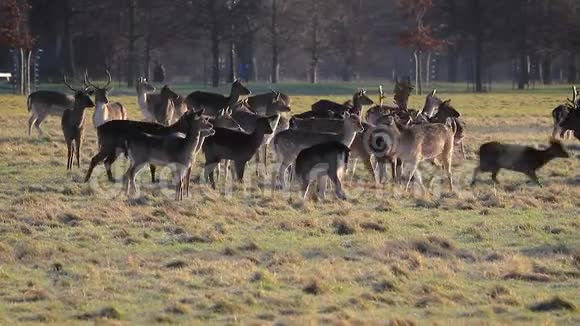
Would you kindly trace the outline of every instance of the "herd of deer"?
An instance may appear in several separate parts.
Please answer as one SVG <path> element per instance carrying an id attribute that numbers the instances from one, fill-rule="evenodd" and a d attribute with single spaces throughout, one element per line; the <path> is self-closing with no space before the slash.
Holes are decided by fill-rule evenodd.
<path id="1" fill-rule="evenodd" d="M 346 198 L 341 181 L 351 156 L 362 160 L 374 183 L 383 183 L 386 178 L 386 163 L 390 164 L 393 180 L 400 183 L 404 166 L 408 170 L 406 192 L 414 179 L 426 191 L 418 170 L 419 162 L 427 160 L 444 169 L 453 192 L 452 161 L 455 146 L 465 158 L 464 146 L 465 124 L 460 118 L 460 113 L 451 106 L 450 100 L 443 101 L 436 96 L 436 89 L 428 94 L 422 110 L 414 110 L 406 107 L 413 88 L 410 80 L 396 80 L 393 105 L 385 105 L 383 88 L 379 87 L 379 103 L 375 104 L 362 89 L 357 91 L 351 100 L 341 104 L 326 100 L 321 100 L 313 104 L 310 111 L 287 117 L 291 104 L 290 96 L 274 91 L 254 96 L 240 81 L 233 82 L 229 96 L 199 91 L 193 92 L 184 98 L 165 86 L 155 95 L 155 88 L 144 78 L 139 78 L 136 85 L 138 105 L 144 121 L 129 120 L 123 104 L 109 102 L 107 95 L 110 90 L 111 76 L 107 71 L 108 81 L 103 87 L 91 83 L 86 72 L 82 88 L 74 88 L 63 78 L 64 84 L 74 92 L 74 96 L 52 91 L 36 91 L 27 98 L 29 115 L 28 128 L 29 136 L 33 125 L 42 136 L 41 125 L 48 115 L 62 115 L 61 124 L 68 150 L 67 169 L 72 169 L 76 152 L 76 165 L 80 168 L 80 154 L 86 109 L 94 107 L 93 124 L 97 131 L 98 152 L 91 160 L 85 179 L 89 180 L 94 169 L 99 163 L 104 163 L 109 181 L 115 181 L 110 167 L 122 152 L 131 162 L 123 178 L 128 195 L 135 191 L 135 175 L 149 163 L 152 181 L 156 183 L 155 166 L 173 165 L 177 200 L 189 194 L 191 168 L 199 151 L 205 154 L 204 176 L 215 190 L 216 184 L 214 173 L 221 161 L 233 161 L 234 176 L 242 182 L 247 162 L 256 157 L 256 174 L 262 162 L 267 172 L 268 156 L 268 145 L 272 143 L 279 167 L 272 180 L 272 187 L 287 188 L 286 180 L 295 174 L 301 184 L 304 198 L 308 196 L 309 185 L 316 179 L 318 187 L 318 197 L 324 196 L 323 176 L 328 176 L 334 185 L 336 196 L 341 199 Z M 535 171 L 553 158 L 569 156 L 558 141 L 552 141 L 550 147 L 544 151 L 517 145 L 506 145 L 495 142 L 484 144 L 479 150 L 480 162 L 474 173 L 474 183 L 479 172 L 492 172 L 492 179 L 496 182 L 497 173 L 502 168 L 525 173 L 539 183 Z M 554 108 L 554 136 L 565 134 L 568 129 L 580 137 L 580 116 L 577 98 L 578 92 L 574 89 L 573 105 Z M 363 106 L 370 106 L 363 115 Z"/>

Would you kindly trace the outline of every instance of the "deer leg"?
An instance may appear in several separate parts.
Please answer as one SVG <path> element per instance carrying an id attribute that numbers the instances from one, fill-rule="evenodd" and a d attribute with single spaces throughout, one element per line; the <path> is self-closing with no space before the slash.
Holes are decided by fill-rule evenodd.
<path id="1" fill-rule="evenodd" d="M 338 198 L 342 200 L 347 200 L 346 195 L 343 190 L 341 181 L 337 174 L 335 172 L 331 172 L 330 174 L 329 172 L 329 177 L 333 184 L 335 189 L 335 193 Z"/>
<path id="2" fill-rule="evenodd" d="M 539 180 L 537 176 L 535 171 L 530 171 L 526 173 L 538 186 L 543 187 L 542 183 Z"/>
<path id="3" fill-rule="evenodd" d="M 474 169 L 472 181 L 470 185 L 470 186 L 474 187 L 477 181 L 477 177 L 478 175 L 481 171 L 482 170 L 478 167 L 477 167 Z"/>
<path id="4" fill-rule="evenodd" d="M 498 169 L 492 172 L 492 179 L 494 182 L 494 183 L 499 185 L 500 183 L 497 178 L 497 176 L 500 170 Z"/>
<path id="5" fill-rule="evenodd" d="M 190 165 L 187 170 L 185 182 L 185 193 L 186 197 L 189 197 L 189 193 L 190 181 L 192 166 Z"/>
<path id="6" fill-rule="evenodd" d="M 318 175 L 316 176 L 317 184 L 317 198 L 320 200 L 324 200 L 325 198 L 326 178 L 325 179 L 323 175 Z"/>
<path id="7" fill-rule="evenodd" d="M 263 154 L 264 172 L 266 176 L 268 173 L 268 143 L 265 143 L 263 146 Z"/>
<path id="8" fill-rule="evenodd" d="M 278 170 L 278 180 L 280 187 L 280 189 L 285 189 L 285 174 L 287 169 L 290 164 L 291 163 L 289 163 L 282 161 Z"/>
<path id="9" fill-rule="evenodd" d="M 310 181 L 308 180 L 303 180 L 302 183 L 303 201 L 306 201 L 308 197 L 308 193 L 310 185 Z"/>
<path id="10" fill-rule="evenodd" d="M 261 151 L 261 147 L 260 147 L 257 152 L 256 152 L 254 156 L 255 156 L 255 163 L 256 167 L 255 172 L 256 177 L 259 177 L 259 168 L 261 159 L 260 157 Z"/>
<path id="11" fill-rule="evenodd" d="M 156 170 L 156 166 L 152 164 L 149 164 L 151 178 L 151 182 L 153 183 L 157 183 L 159 181 L 155 179 Z"/>
<path id="12" fill-rule="evenodd" d="M 415 161 L 412 166 L 411 173 L 410 173 L 408 181 L 405 188 L 405 192 L 408 192 L 408 189 L 415 173 L 418 167 L 418 163 L 419 162 Z"/>
<path id="13" fill-rule="evenodd" d="M 77 167 L 80 168 L 80 154 L 82 142 L 82 136 L 80 135 L 79 134 L 76 138 L 75 142 L 76 144 L 76 155 Z"/>
<path id="14" fill-rule="evenodd" d="M 204 168 L 205 179 L 207 180 L 209 179 L 211 185 L 214 190 L 216 189 L 216 185 L 214 175 L 214 171 L 219 164 L 219 160 L 218 162 L 213 161 L 215 162 L 206 162 Z"/>
<path id="15" fill-rule="evenodd" d="M 91 159 L 91 161 L 89 167 L 89 168 L 85 177 L 85 182 L 88 182 L 96 165 L 101 162 L 106 158 L 106 154 L 104 152 L 100 151 Z"/>
<path id="16" fill-rule="evenodd" d="M 67 140 L 67 170 L 71 170 L 72 166 L 73 154 L 73 147 L 72 140 Z"/>
<path id="17" fill-rule="evenodd" d="M 554 123 L 552 135 L 553 138 L 558 138 L 556 137 L 561 136 L 561 133 L 559 129 L 560 129 L 557 124 L 558 123 Z"/>
<path id="18" fill-rule="evenodd" d="M 234 161 L 234 165 L 236 172 L 237 181 L 242 184 L 246 163 L 245 161 Z"/>
<path id="19" fill-rule="evenodd" d="M 31 134 L 32 127 L 35 122 L 37 118 L 35 114 L 31 114 L 31 115 L 28 121 L 28 135 L 30 138 Z"/>
<path id="20" fill-rule="evenodd" d="M 367 159 L 366 157 L 363 161 L 364 164 L 367 170 L 370 174 L 375 184 L 378 184 L 379 182 L 371 161 L 371 157 L 369 155 Z"/>
<path id="21" fill-rule="evenodd" d="M 454 191 L 453 182 L 452 168 L 452 164 L 451 159 L 452 161 L 452 156 L 450 155 L 448 155 L 442 158 L 444 159 L 442 160 L 444 169 L 445 169 L 448 179 L 450 190 L 452 192 Z"/>

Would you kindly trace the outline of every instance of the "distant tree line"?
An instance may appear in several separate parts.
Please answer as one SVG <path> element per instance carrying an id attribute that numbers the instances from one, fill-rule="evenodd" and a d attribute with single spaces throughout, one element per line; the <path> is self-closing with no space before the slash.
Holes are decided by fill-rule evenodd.
<path id="1" fill-rule="evenodd" d="M 240 78 L 252 81 L 306 80 L 313 83 L 323 80 L 389 79 L 398 76 L 411 76 L 423 85 L 435 80 L 470 83 L 475 91 L 484 91 L 491 80 L 511 80 L 517 88 L 523 89 L 535 83 L 577 82 L 580 47 L 580 1 L 572 0 L 241 0 L 3 0 L 0 4 L 0 22 L 16 21 L 8 4 L 19 6 L 17 25 L 4 23 L 0 45 L 0 70 L 10 69 L 12 65 L 8 49 L 43 49 L 40 68 L 43 79 L 50 81 L 60 80 L 62 73 L 78 76 L 86 70 L 95 78 L 105 75 L 105 68 L 130 87 L 138 76 L 150 76 L 156 59 L 165 65 L 171 82 L 203 81 L 214 86 Z"/>

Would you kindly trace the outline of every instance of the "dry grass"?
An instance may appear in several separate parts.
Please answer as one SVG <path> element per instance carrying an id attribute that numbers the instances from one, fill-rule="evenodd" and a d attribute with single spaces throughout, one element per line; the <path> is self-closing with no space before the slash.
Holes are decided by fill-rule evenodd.
<path id="1" fill-rule="evenodd" d="M 425 321 L 463 324 L 514 323 L 531 324 L 579 324 L 580 248 L 580 169 L 578 143 L 568 142 L 574 158 L 552 162 L 538 173 L 546 187 L 538 188 L 516 173 L 501 172 L 499 188 L 484 180 L 474 189 L 467 187 L 475 164 L 473 151 L 484 141 L 500 139 L 515 143 L 546 144 L 551 127 L 549 111 L 569 94 L 496 94 L 479 95 L 453 94 L 453 103 L 466 117 L 468 128 L 468 160 L 457 160 L 455 171 L 458 192 L 450 194 L 437 181 L 441 174 L 427 164 L 422 170 L 427 182 L 434 174 L 432 195 L 404 194 L 397 186 L 373 187 L 362 168 L 345 185 L 350 201 L 342 202 L 332 200 L 302 204 L 296 191 L 290 195 L 259 186 L 250 166 L 245 187 L 231 186 L 232 191 L 214 191 L 205 185 L 193 184 L 192 198 L 176 204 L 171 187 L 149 185 L 147 173 L 142 173 L 141 194 L 135 198 L 127 198 L 118 186 L 107 183 L 102 169 L 98 169 L 94 184 L 81 183 L 89 158 L 95 151 L 95 134 L 89 117 L 81 170 L 65 171 L 65 150 L 57 117 L 50 118 L 44 127 L 50 136 L 43 138 L 25 136 L 26 113 L 23 97 L 0 96 L 0 324 L 31 323 L 75 324 L 84 321 L 109 324 L 185 323 L 206 324 L 242 323 L 337 324 L 388 323 L 392 325 L 417 325 Z M 128 105 L 131 117 L 139 118 L 134 97 L 111 98 Z M 303 110 L 317 97 L 296 97 L 294 110 Z M 120 159 L 115 174 L 119 177 L 126 164 Z M 414 96 L 411 104 L 418 107 L 422 101 Z"/>

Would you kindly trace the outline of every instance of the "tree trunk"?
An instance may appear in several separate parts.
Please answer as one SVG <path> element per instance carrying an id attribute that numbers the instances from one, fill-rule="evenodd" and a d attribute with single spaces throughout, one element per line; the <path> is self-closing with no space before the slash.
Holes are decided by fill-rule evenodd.
<path id="1" fill-rule="evenodd" d="M 525 51 L 520 49 L 520 51 L 518 61 L 519 65 L 518 84 L 518 89 L 521 90 L 525 89 L 526 85 L 530 84 L 529 83 L 528 59 L 528 57 L 525 52 Z"/>
<path id="2" fill-rule="evenodd" d="M 415 69 L 415 73 L 416 93 L 418 95 L 422 95 L 422 54 L 420 50 L 415 50 L 414 53 Z"/>
<path id="3" fill-rule="evenodd" d="M 24 53 L 24 49 L 20 48 L 19 50 L 20 56 L 20 71 L 19 90 L 19 94 L 24 95 L 25 93 L 25 82 L 26 84 L 25 77 L 25 64 L 26 62 Z"/>
<path id="4" fill-rule="evenodd" d="M 135 71 L 135 64 L 136 60 L 135 49 L 136 37 L 135 33 L 136 17 L 136 0 L 128 0 L 128 18 L 129 30 L 128 41 L 127 66 L 127 87 L 133 87 L 133 83 Z"/>
<path id="5" fill-rule="evenodd" d="M 220 82 L 220 65 L 219 58 L 220 60 L 219 33 L 219 22 L 217 21 L 216 5 L 215 1 L 212 1 L 212 4 L 210 6 L 210 10 L 212 18 L 211 37 L 212 66 L 212 87 L 218 87 Z"/>
<path id="6" fill-rule="evenodd" d="M 233 83 L 236 78 L 236 69 L 235 71 L 236 63 L 236 55 L 235 42 L 232 34 L 232 39 L 230 40 L 229 51 L 229 63 L 230 63 L 229 68 L 228 81 Z M 233 30 L 233 25 L 232 28 Z"/>
<path id="7" fill-rule="evenodd" d="M 277 5 L 277 0 L 273 0 L 272 5 L 271 30 L 272 28 L 272 62 L 271 83 L 277 83 L 279 79 L 279 55 L 278 40 Z"/>
<path id="8" fill-rule="evenodd" d="M 474 76 L 475 92 L 483 92 L 483 83 L 482 78 L 483 78 L 482 74 L 483 70 L 483 38 L 482 31 L 476 31 L 475 48 L 475 63 Z"/>
<path id="9" fill-rule="evenodd" d="M 318 4 L 318 0 L 313 0 L 312 3 L 313 6 L 312 9 L 313 14 L 312 19 L 311 56 L 310 71 L 309 78 L 309 82 L 313 84 L 317 83 L 318 79 L 317 76 L 319 60 L 319 40 L 318 31 L 319 27 Z"/>
<path id="10" fill-rule="evenodd" d="M 29 95 L 31 92 L 31 67 L 32 50 L 26 50 L 27 52 L 26 58 L 27 56 L 26 65 L 26 94 L 24 95 Z"/>
<path id="11" fill-rule="evenodd" d="M 426 87 L 430 87 L 431 78 L 431 59 L 432 53 L 430 52 L 428 52 L 427 59 L 425 63 L 426 68 L 425 75 L 425 85 Z"/>
<path id="12" fill-rule="evenodd" d="M 454 49 L 450 49 L 447 58 L 448 78 L 448 82 L 453 83 L 457 82 L 458 78 L 458 55 L 456 49 L 452 48 Z"/>
<path id="13" fill-rule="evenodd" d="M 62 56 L 64 73 L 68 75 L 75 75 L 74 52 L 73 40 L 70 20 L 71 22 L 72 11 L 68 0 L 64 0 L 62 3 L 63 5 L 62 9 L 64 14 L 63 17 L 63 58 Z"/>
<path id="14" fill-rule="evenodd" d="M 567 79 L 568 84 L 572 84 L 576 82 L 576 57 L 574 53 L 570 53 L 568 59 Z"/>
<path id="15" fill-rule="evenodd" d="M 147 28 L 147 35 L 145 40 L 144 67 L 144 72 L 145 78 L 150 79 L 151 63 L 151 54 L 152 42 L 151 40 L 152 36 L 151 25 L 149 24 Z M 147 9 L 146 16 L 146 21 L 150 23 L 151 19 L 152 10 L 149 6 Z"/>
<path id="16" fill-rule="evenodd" d="M 544 85 L 551 85 L 552 83 L 552 59 L 550 54 L 546 54 L 543 58 L 542 63 L 541 61 L 542 81 Z"/>

